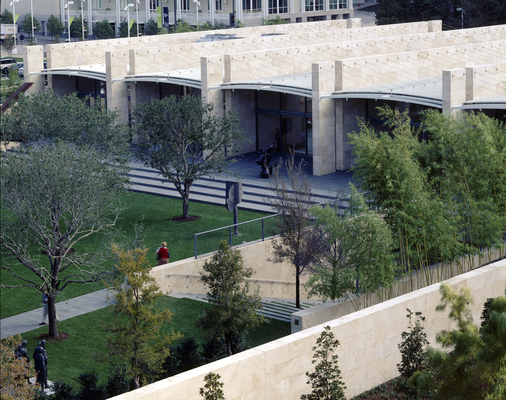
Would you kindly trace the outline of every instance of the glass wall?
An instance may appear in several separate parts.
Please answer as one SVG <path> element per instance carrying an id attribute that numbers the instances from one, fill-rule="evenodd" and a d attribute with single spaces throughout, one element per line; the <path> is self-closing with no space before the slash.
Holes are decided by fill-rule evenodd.
<path id="1" fill-rule="evenodd" d="M 312 156 L 312 150 L 311 100 L 303 96 L 288 94 L 283 94 L 275 92 L 258 91 L 256 98 L 257 134 L 257 149 L 263 148 L 267 148 L 273 144 L 273 150 L 276 152 L 288 153 L 293 150 L 297 154 L 307 156 Z"/>

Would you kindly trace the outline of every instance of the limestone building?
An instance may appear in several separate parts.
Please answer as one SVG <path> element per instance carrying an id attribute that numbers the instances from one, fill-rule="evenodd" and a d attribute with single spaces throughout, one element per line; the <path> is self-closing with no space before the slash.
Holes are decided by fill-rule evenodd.
<path id="1" fill-rule="evenodd" d="M 433 21 L 369 27 L 361 27 L 360 20 L 351 18 L 294 24 L 251 27 L 227 30 L 55 44 L 47 46 L 47 70 L 43 70 L 43 46 L 25 47 L 25 76 L 34 83 L 31 90 L 44 90 L 44 75 L 50 88 L 59 94 L 77 93 L 105 103 L 109 109 L 119 109 L 126 122 L 136 103 L 173 94 L 182 95 L 192 93 L 213 104 L 217 113 L 233 109 L 237 112 L 251 142 L 243 152 L 251 152 L 270 145 L 280 130 L 279 153 L 292 149 L 312 162 L 314 175 L 323 175 L 351 167 L 352 159 L 347 133 L 358 129 L 357 117 L 365 118 L 374 124 L 382 124 L 375 107 L 385 104 L 409 111 L 414 125 L 419 124 L 421 111 L 430 108 L 452 113 L 481 110 L 496 118 L 506 120 L 506 25 L 447 31 L 442 31 L 440 21 Z"/>
<path id="2" fill-rule="evenodd" d="M 21 0 L 15 2 L 14 11 L 23 18 L 25 14 L 31 14 L 32 6 L 34 15 L 41 23 L 42 32 L 47 33 L 46 23 L 51 15 L 57 16 L 67 29 L 69 18 L 83 18 L 88 24 L 90 30 L 88 34 L 93 35 L 93 24 L 105 20 L 109 21 L 116 31 L 122 21 L 131 20 L 137 21 L 141 27 L 151 19 L 157 22 L 160 27 L 168 27 L 178 20 L 182 20 L 194 25 L 210 22 L 213 24 L 220 23 L 230 26 L 240 22 L 245 26 L 261 25 L 263 20 L 280 18 L 292 22 L 302 22 L 322 20 L 340 19 L 353 17 L 353 0 L 214 0 L 208 1 L 186 0 Z M 13 12 L 13 8 L 6 3 L 5 8 Z"/>

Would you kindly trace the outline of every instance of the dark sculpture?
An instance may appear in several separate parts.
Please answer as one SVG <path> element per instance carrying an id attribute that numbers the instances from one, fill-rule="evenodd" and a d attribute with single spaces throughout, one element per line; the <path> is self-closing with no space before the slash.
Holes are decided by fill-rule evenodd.
<path id="1" fill-rule="evenodd" d="M 272 165 L 269 165 L 271 161 L 271 152 L 274 146 L 274 141 L 270 146 L 270 147 L 266 149 L 261 147 L 259 153 L 262 155 L 256 160 L 255 160 L 257 164 L 261 166 L 260 175 L 262 179 L 268 179 L 272 173 L 272 169 L 277 166 L 277 162 Z"/>
<path id="2" fill-rule="evenodd" d="M 16 359 L 20 359 L 25 358 L 26 362 L 29 363 L 29 359 L 27 351 L 27 341 L 25 340 L 23 340 L 21 344 L 19 344 L 15 351 L 15 357 Z"/>
<path id="3" fill-rule="evenodd" d="M 42 390 L 48 387 L 47 378 L 47 361 L 48 363 L 45 347 L 45 340 L 41 340 L 38 345 L 34 352 L 33 356 L 35 364 L 35 369 L 37 377 L 37 381 L 40 385 Z"/>

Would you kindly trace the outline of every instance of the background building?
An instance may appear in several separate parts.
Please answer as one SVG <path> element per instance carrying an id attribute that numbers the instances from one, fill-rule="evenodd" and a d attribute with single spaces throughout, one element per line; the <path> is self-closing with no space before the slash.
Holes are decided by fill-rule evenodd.
<path id="1" fill-rule="evenodd" d="M 93 35 L 93 25 L 99 21 L 108 20 L 116 31 L 121 21 L 132 20 L 138 21 L 141 28 L 151 19 L 158 22 L 159 26 L 167 28 L 179 19 L 194 25 L 206 23 L 221 23 L 232 26 L 240 21 L 245 26 L 261 25 L 263 20 L 280 18 L 292 22 L 299 22 L 353 18 L 353 7 L 352 0 L 211 0 L 207 1 L 187 0 L 35 0 L 19 0 L 15 5 L 15 13 L 22 16 L 29 14 L 32 6 L 34 15 L 41 23 L 42 32 L 47 33 L 46 23 L 51 15 L 57 16 L 67 28 L 69 18 L 83 16 L 86 21 L 91 21 L 89 35 Z M 12 12 L 12 8 L 6 4 L 2 6 Z M 64 8 L 68 5 L 69 9 Z"/>

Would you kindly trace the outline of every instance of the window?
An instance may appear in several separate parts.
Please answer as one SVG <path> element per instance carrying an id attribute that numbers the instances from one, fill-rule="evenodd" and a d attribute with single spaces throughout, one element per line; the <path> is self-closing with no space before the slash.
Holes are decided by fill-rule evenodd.
<path id="1" fill-rule="evenodd" d="M 222 9 L 222 0 L 216 0 L 216 6 L 215 10 L 217 11 L 221 11 Z"/>
<path id="2" fill-rule="evenodd" d="M 288 13 L 288 0 L 269 0 L 269 6 L 268 13 L 271 14 L 275 14 Z"/>
<path id="3" fill-rule="evenodd" d="M 261 0 L 243 0 L 243 11 L 251 11 L 249 12 L 256 11 L 261 11 Z"/>
<path id="4" fill-rule="evenodd" d="M 329 9 L 343 9 L 347 8 L 347 0 L 329 0 Z"/>
<path id="5" fill-rule="evenodd" d="M 305 11 L 319 11 L 324 9 L 324 5 L 323 0 L 305 0 Z"/>
<path id="6" fill-rule="evenodd" d="M 93 6 L 92 4 L 93 9 L 102 9 L 102 0 L 93 0 Z"/>
<path id="7" fill-rule="evenodd" d="M 184 11 L 190 11 L 190 0 L 181 0 L 181 10 Z"/>

